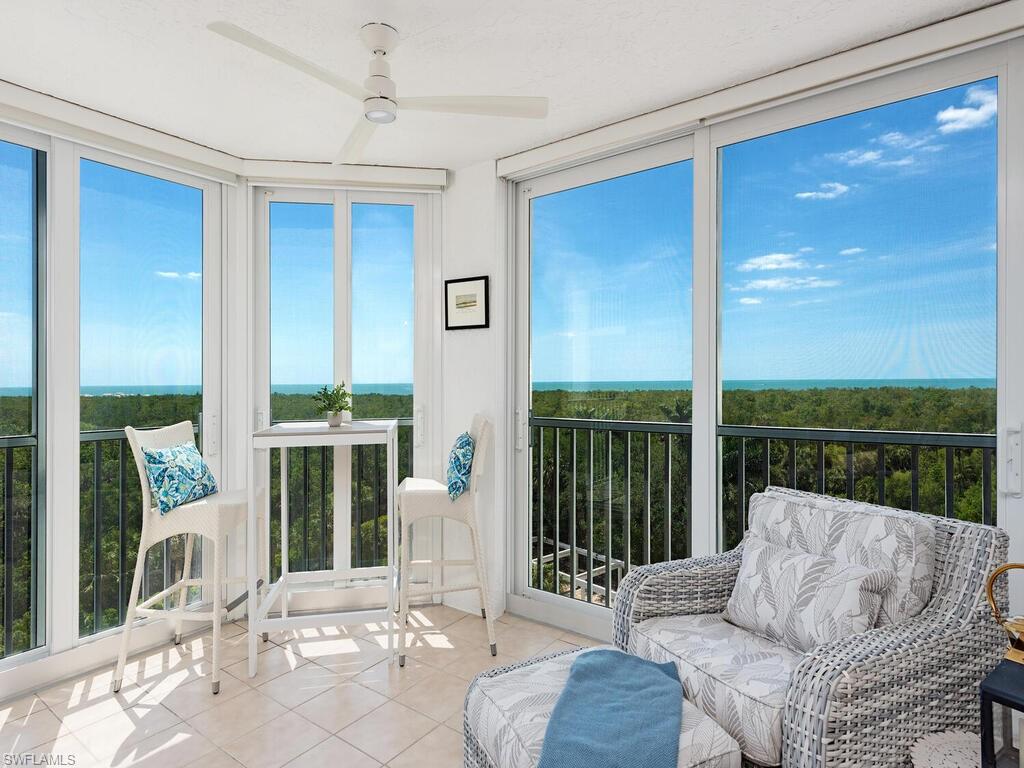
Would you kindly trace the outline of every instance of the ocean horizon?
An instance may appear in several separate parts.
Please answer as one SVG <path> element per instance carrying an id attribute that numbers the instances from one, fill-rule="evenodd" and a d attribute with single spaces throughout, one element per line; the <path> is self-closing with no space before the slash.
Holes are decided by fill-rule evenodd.
<path id="1" fill-rule="evenodd" d="M 884 387 L 958 389 L 971 387 L 993 389 L 997 386 L 994 378 L 938 378 L 934 379 L 787 379 L 727 380 L 723 382 L 723 391 L 745 390 L 758 391 L 772 389 L 796 390 L 813 389 L 872 389 Z M 533 391 L 564 391 L 583 392 L 606 391 L 678 391 L 692 390 L 692 380 L 609 380 L 605 381 L 533 381 Z M 194 385 L 90 385 L 81 387 L 82 397 L 107 396 L 196 395 L 201 387 Z M 352 385 L 352 394 L 412 395 L 414 386 L 410 383 L 368 383 Z M 293 395 L 298 394 L 312 394 L 322 386 L 310 384 L 275 385 L 273 394 Z M 28 396 L 32 392 L 30 387 L 0 387 L 0 397 Z"/>

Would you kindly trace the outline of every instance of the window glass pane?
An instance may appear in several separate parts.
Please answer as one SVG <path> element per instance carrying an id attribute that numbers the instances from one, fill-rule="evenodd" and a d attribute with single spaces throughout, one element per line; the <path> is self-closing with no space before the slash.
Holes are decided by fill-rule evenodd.
<path id="1" fill-rule="evenodd" d="M 270 313 L 271 356 L 270 369 L 272 420 L 279 421 L 320 418 L 309 396 L 322 386 L 334 383 L 334 257 L 333 204 L 272 202 L 270 206 Z"/>
<path id="2" fill-rule="evenodd" d="M 684 161 L 532 199 L 531 213 L 531 358 L 533 390 L 532 406 L 534 415 L 590 418 L 689 422 L 691 405 L 692 161 Z"/>
<path id="3" fill-rule="evenodd" d="M 0 445 L 0 658 L 45 644 L 41 595 L 45 587 L 41 555 L 43 521 L 40 455 L 34 410 L 39 404 L 36 377 L 36 292 L 35 273 L 37 265 L 36 222 L 36 162 L 43 162 L 44 154 L 29 148 L 0 141 L 0 341 L 0 437 L 20 436 L 19 440 Z"/>
<path id="4" fill-rule="evenodd" d="M 0 338 L 3 342 L 0 346 L 0 435 L 19 435 L 32 433 L 32 392 L 34 373 L 33 335 L 35 246 L 34 149 L 0 141 Z"/>
<path id="5" fill-rule="evenodd" d="M 351 206 L 352 279 L 352 335 L 353 411 L 356 418 L 411 417 L 413 412 L 414 230 L 414 205 L 356 203 Z M 386 458 L 383 446 L 360 446 L 352 450 L 352 563 L 359 568 L 386 564 L 387 547 L 386 484 Z M 412 474 L 412 424 L 404 423 L 399 426 L 398 481 Z"/>
<path id="6" fill-rule="evenodd" d="M 410 205 L 354 204 L 352 210 L 352 368 L 354 399 L 354 414 L 360 418 L 412 416 L 413 346 L 413 260 L 414 246 L 413 233 L 414 207 Z"/>
<path id="7" fill-rule="evenodd" d="M 723 422 L 729 424 L 986 433 L 995 430 L 996 320 L 997 84 L 994 79 L 942 91 L 732 145 L 721 150 L 721 297 Z"/>
<path id="8" fill-rule="evenodd" d="M 120 430 L 125 426 L 158 427 L 188 419 L 197 425 L 201 409 L 202 359 L 203 190 L 85 159 L 80 164 L 80 277 L 81 369 L 80 632 L 87 635 L 122 623 L 131 584 L 141 522 L 140 485 L 131 454 Z M 172 574 L 180 571 L 182 542 L 176 541 L 150 551 L 143 593 L 159 591 Z"/>

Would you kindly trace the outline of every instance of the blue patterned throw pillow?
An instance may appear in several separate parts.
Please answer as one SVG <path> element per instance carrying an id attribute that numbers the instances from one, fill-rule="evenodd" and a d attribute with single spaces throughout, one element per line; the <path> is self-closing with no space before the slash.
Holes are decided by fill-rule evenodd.
<path id="1" fill-rule="evenodd" d="M 190 442 L 162 449 L 142 449 L 151 491 L 161 515 L 165 514 L 174 508 L 217 492 L 216 481 L 195 445 Z"/>
<path id="2" fill-rule="evenodd" d="M 469 485 L 475 444 L 473 439 L 467 431 L 458 436 L 450 452 L 447 474 L 448 491 L 451 500 L 454 501 L 468 489 Z"/>

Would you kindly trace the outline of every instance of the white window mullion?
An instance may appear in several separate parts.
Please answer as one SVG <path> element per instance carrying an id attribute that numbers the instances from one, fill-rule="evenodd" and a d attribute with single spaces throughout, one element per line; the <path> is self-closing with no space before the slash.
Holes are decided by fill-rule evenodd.
<path id="1" fill-rule="evenodd" d="M 719 413 L 718 358 L 717 175 L 716 155 L 710 143 L 709 128 L 700 128 L 694 134 L 693 161 L 693 319 L 693 385 L 692 447 L 691 552 L 696 556 L 711 554 L 719 549 L 718 521 L 719 491 L 717 422 Z"/>
<path id="2" fill-rule="evenodd" d="M 351 329 L 352 325 L 351 256 L 350 201 L 348 192 L 336 191 L 334 197 L 334 384 L 345 382 L 348 392 L 352 391 Z M 335 569 L 346 570 L 352 567 L 352 542 L 351 538 L 352 504 L 351 476 L 352 470 L 352 451 L 350 447 L 341 446 L 334 448 L 334 493 L 333 559 Z"/>

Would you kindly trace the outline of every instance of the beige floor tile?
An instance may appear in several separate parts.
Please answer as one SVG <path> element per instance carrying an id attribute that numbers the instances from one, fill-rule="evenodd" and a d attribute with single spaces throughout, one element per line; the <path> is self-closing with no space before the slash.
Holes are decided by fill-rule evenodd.
<path id="1" fill-rule="evenodd" d="M 300 656 L 294 649 L 274 646 L 258 655 L 257 673 L 255 677 L 250 678 L 248 672 L 248 657 L 225 667 L 228 673 L 250 686 L 257 687 L 281 675 L 299 668 L 309 662 Z"/>
<path id="2" fill-rule="evenodd" d="M 389 652 L 372 642 L 361 638 L 332 636 L 317 638 L 309 638 L 293 641 L 282 647 L 292 649 L 305 658 L 342 675 L 354 675 L 359 673 L 388 657 Z"/>
<path id="3" fill-rule="evenodd" d="M 399 666 L 397 659 L 382 661 L 355 676 L 353 680 L 388 697 L 393 698 L 405 690 L 435 674 L 439 670 L 411 657 L 407 657 L 404 668 Z"/>
<path id="4" fill-rule="evenodd" d="M 186 768 L 241 768 L 241 764 L 237 762 L 234 758 L 219 748 L 216 748 L 197 760 L 187 765 Z M 333 768 L 325 766 L 321 768 Z M 340 765 L 335 768 L 341 768 Z"/>
<path id="5" fill-rule="evenodd" d="M 538 634 L 548 636 L 554 639 L 564 633 L 564 629 L 550 625 L 537 622 L 527 618 L 508 613 L 505 613 L 497 619 L 498 624 L 507 626 L 518 629 L 528 630 Z"/>
<path id="6" fill-rule="evenodd" d="M 475 646 L 485 646 L 489 644 L 486 621 L 478 616 L 470 615 L 444 628 L 443 631 L 453 637 L 453 641 Z M 499 631 L 506 627 L 495 621 L 495 637 L 499 637 Z"/>
<path id="7" fill-rule="evenodd" d="M 142 701 L 144 703 L 160 703 L 183 720 L 190 718 L 248 690 L 248 686 L 222 669 L 220 676 L 220 688 L 216 695 L 212 693 L 211 678 L 207 677 L 188 680 L 179 685 L 171 685 L 169 680 L 159 681 L 148 691 Z"/>
<path id="8" fill-rule="evenodd" d="M 380 768 L 380 763 L 362 752 L 336 737 L 332 736 L 290 762 L 286 764 L 286 768 L 298 768 L 302 766 L 308 768 Z"/>
<path id="9" fill-rule="evenodd" d="M 341 683 L 345 678 L 317 664 L 307 664 L 299 668 L 280 676 L 258 687 L 259 692 L 270 697 L 287 708 L 291 709 Z"/>
<path id="10" fill-rule="evenodd" d="M 419 633 L 411 633 L 407 638 L 406 655 L 435 667 L 443 668 L 462 656 L 468 647 L 469 643 L 443 631 L 431 631 Z"/>
<path id="11" fill-rule="evenodd" d="M 492 657 L 488 648 L 476 648 L 467 651 L 443 669 L 448 672 L 468 681 L 481 672 L 514 663 L 516 659 L 500 654 Z"/>
<path id="12" fill-rule="evenodd" d="M 288 712 L 233 742 L 224 746 L 224 750 L 247 768 L 277 768 L 298 757 L 329 737 L 329 733 L 293 712 Z"/>
<path id="13" fill-rule="evenodd" d="M 438 605 L 411 607 L 409 614 L 410 626 L 425 629 L 442 629 L 468 616 L 477 616 L 478 614 L 472 614 L 444 605 Z"/>
<path id="14" fill-rule="evenodd" d="M 335 733 L 386 703 L 388 699 L 382 694 L 351 681 L 347 680 L 318 695 L 297 707 L 295 711 L 315 724 L 331 732 Z"/>
<path id="15" fill-rule="evenodd" d="M 461 734 L 445 726 L 440 725 L 395 758 L 389 764 L 389 768 L 460 768 L 463 764 L 463 740 Z"/>
<path id="16" fill-rule="evenodd" d="M 115 694 L 110 691 L 102 691 L 91 689 L 81 695 L 76 694 L 67 700 L 51 704 L 50 708 L 56 716 L 60 718 L 68 729 L 75 731 L 144 702 L 150 690 L 133 685 L 122 687 L 122 692 Z"/>
<path id="17" fill-rule="evenodd" d="M 284 714 L 287 710 L 276 702 L 255 690 L 249 690 L 189 719 L 189 723 L 218 746 L 222 746 Z"/>
<path id="18" fill-rule="evenodd" d="M 528 628 L 513 627 L 501 633 L 498 639 L 497 648 L 499 654 L 518 660 L 535 655 L 552 642 L 553 638 L 547 634 L 538 634 Z"/>
<path id="19" fill-rule="evenodd" d="M 30 694 L 17 699 L 13 700 L 0 705 L 0 729 L 9 722 L 29 715 L 47 708 L 45 703 L 40 697 L 35 694 Z"/>
<path id="20" fill-rule="evenodd" d="M 459 733 L 462 733 L 464 729 L 464 712 L 460 710 L 446 720 L 445 725 Z"/>
<path id="21" fill-rule="evenodd" d="M 454 713 L 462 710 L 468 686 L 468 681 L 447 672 L 442 671 L 402 693 L 395 700 L 441 723 Z"/>
<path id="22" fill-rule="evenodd" d="M 395 757 L 436 727 L 435 721 L 419 713 L 394 701 L 390 701 L 344 729 L 338 734 L 343 740 L 381 762 L 386 763 Z"/>
<path id="23" fill-rule="evenodd" d="M 102 763 L 107 768 L 176 768 L 202 758 L 215 750 L 215 745 L 186 723 L 179 723 L 137 743 L 121 749 Z"/>
<path id="24" fill-rule="evenodd" d="M 68 730 L 53 713 L 47 709 L 41 709 L 23 716 L 11 719 L 0 728 L 0 754 L 7 753 L 27 752 L 38 746 L 55 740 Z"/>
<path id="25" fill-rule="evenodd" d="M 592 647 L 603 644 L 599 640 L 575 633 L 571 632 L 563 632 L 558 639 L 576 646 L 583 647 Z"/>
<path id="26" fill-rule="evenodd" d="M 64 733 L 55 740 L 28 750 L 35 762 L 30 764 L 41 766 L 74 766 L 74 768 L 100 768 L 102 764 L 97 760 L 73 734 Z"/>
<path id="27" fill-rule="evenodd" d="M 71 680 L 67 680 L 41 690 L 35 694 L 53 710 L 65 703 L 72 707 L 79 707 L 86 703 L 99 700 L 110 695 L 112 691 L 113 669 L 112 664 L 109 668 L 101 669 Z M 143 688 L 135 683 L 134 673 L 129 677 L 129 671 L 126 667 L 126 675 L 121 693 L 127 697 L 131 690 Z"/>
<path id="28" fill-rule="evenodd" d="M 564 651 L 572 651 L 579 650 L 579 646 L 560 640 L 555 640 L 532 655 L 546 655 L 563 652 Z"/>
<path id="29" fill-rule="evenodd" d="M 102 760 L 120 754 L 146 739 L 181 723 L 180 718 L 162 706 L 153 704 L 138 704 L 73 732 L 91 754 Z"/>

